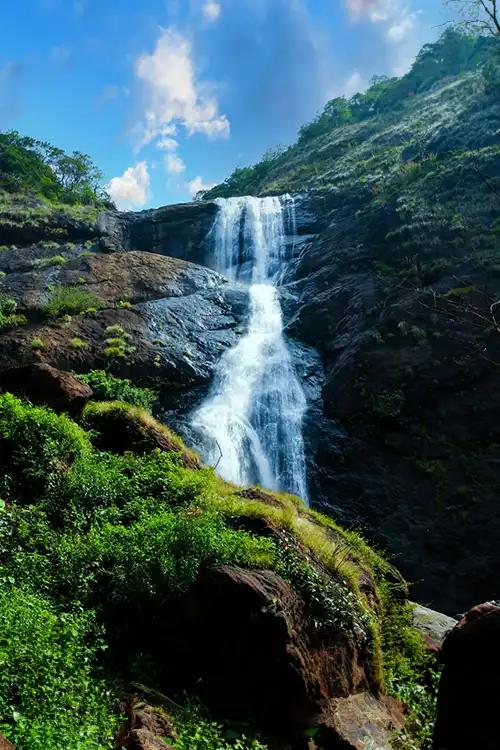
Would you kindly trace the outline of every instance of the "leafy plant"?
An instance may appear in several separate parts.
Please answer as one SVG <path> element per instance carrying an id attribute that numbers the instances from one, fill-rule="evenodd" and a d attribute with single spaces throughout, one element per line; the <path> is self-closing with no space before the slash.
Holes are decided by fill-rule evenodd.
<path id="1" fill-rule="evenodd" d="M 58 318 L 66 314 L 71 315 L 76 315 L 81 314 L 91 309 L 97 310 L 103 306 L 103 302 L 93 293 L 84 289 L 77 285 L 64 285 L 51 287 L 49 300 L 45 307 L 45 312 L 48 317 Z"/>
<path id="2" fill-rule="evenodd" d="M 156 400 L 157 396 L 155 391 L 149 388 L 141 387 L 134 385 L 131 380 L 117 377 L 103 370 L 94 370 L 87 373 L 76 376 L 91 387 L 94 393 L 94 397 L 99 400 L 115 400 L 127 402 L 151 411 L 153 405 Z"/>

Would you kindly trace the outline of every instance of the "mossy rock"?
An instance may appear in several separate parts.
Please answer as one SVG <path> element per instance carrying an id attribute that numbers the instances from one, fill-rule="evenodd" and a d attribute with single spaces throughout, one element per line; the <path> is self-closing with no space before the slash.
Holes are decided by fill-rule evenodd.
<path id="1" fill-rule="evenodd" d="M 122 453 L 129 451 L 140 454 L 146 453 L 157 448 L 161 450 L 178 454 L 182 464 L 187 468 L 200 468 L 201 464 L 197 454 L 185 446 L 181 439 L 166 426 L 155 419 L 143 408 L 131 405 L 121 401 L 110 401 L 108 402 L 89 402 L 83 412 L 83 424 L 92 431 L 94 445 L 101 450 L 117 453 Z"/>

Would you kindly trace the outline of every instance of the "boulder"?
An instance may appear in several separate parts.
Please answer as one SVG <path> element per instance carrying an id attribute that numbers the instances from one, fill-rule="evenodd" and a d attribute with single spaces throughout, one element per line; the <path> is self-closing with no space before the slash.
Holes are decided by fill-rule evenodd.
<path id="1" fill-rule="evenodd" d="M 8 740 L 4 737 L 0 735 L 0 750 L 16 750 L 15 746 Z"/>
<path id="2" fill-rule="evenodd" d="M 172 747 L 167 743 L 168 740 L 175 741 L 177 736 L 169 716 L 159 708 L 154 708 L 137 700 L 130 700 L 122 707 L 127 715 L 126 722 L 117 735 L 115 742 L 115 750 L 168 750 Z"/>
<path id="3" fill-rule="evenodd" d="M 500 602 L 488 602 L 471 608 L 447 636 L 443 644 L 441 658 L 444 665 L 439 687 L 437 713 L 434 735 L 433 750 L 497 750 L 500 744 L 498 725 L 500 706 L 499 676 L 500 672 Z"/>
<path id="4" fill-rule="evenodd" d="M 166 691 L 171 689 L 195 691 L 215 712 L 236 720 L 252 717 L 270 732 L 292 740 L 302 736 L 332 704 L 333 699 L 346 699 L 354 693 L 372 694 L 374 706 L 378 687 L 372 682 L 367 643 L 347 628 L 317 629 L 305 603 L 286 581 L 273 572 L 222 566 L 203 572 L 193 588 L 162 621 L 155 637 L 159 644 L 155 660 L 162 674 Z M 331 736 L 335 728 L 333 723 L 329 730 Z"/>
<path id="5" fill-rule="evenodd" d="M 328 750 L 336 750 L 340 747 L 344 750 L 392 750 L 392 741 L 394 737 L 394 732 L 402 728 L 404 724 L 404 716 L 401 704 L 393 698 L 387 697 L 377 698 L 369 692 L 362 692 L 347 697 L 334 700 L 331 705 L 323 714 L 318 721 L 318 731 L 317 738 L 319 747 Z"/>
<path id="6" fill-rule="evenodd" d="M 446 635 L 450 632 L 457 623 L 456 619 L 444 614 L 428 608 L 419 604 L 414 604 L 413 609 L 413 625 L 422 635 L 429 651 L 438 654 L 441 648 Z"/>
<path id="7" fill-rule="evenodd" d="M 4 391 L 8 391 L 27 398 L 34 404 L 40 404 L 47 405 L 57 411 L 75 414 L 81 411 L 93 394 L 93 390 L 70 373 L 61 371 L 45 363 L 40 363 L 16 368 L 12 368 L 0 373 L 0 388 Z"/>

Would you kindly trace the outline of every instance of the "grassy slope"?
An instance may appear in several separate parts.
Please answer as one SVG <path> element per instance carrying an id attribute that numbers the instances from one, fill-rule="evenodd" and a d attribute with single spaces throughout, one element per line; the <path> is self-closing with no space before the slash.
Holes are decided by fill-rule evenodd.
<path id="1" fill-rule="evenodd" d="M 100 654 L 107 646 L 102 603 L 117 601 L 141 608 L 145 617 L 156 600 L 172 600 L 191 586 L 202 568 L 224 563 L 275 570 L 297 587 L 313 609 L 320 627 L 355 628 L 370 644 L 373 674 L 398 694 L 404 686 L 418 715 L 429 713 L 412 691 L 424 666 L 421 643 L 409 626 L 409 610 L 398 601 L 402 585 L 391 567 L 355 533 L 342 531 L 333 521 L 307 509 L 297 497 L 259 492 L 245 494 L 216 477 L 211 469 L 187 469 L 182 464 L 182 455 L 154 450 L 139 455 L 98 452 L 92 447 L 92 435 L 67 417 L 25 403 L 7 394 L 0 396 L 0 439 L 3 445 L 0 524 L 2 598 L 0 603 L 2 670 L 0 681 L 0 730 L 22 750 L 94 750 L 109 747 L 116 724 L 112 701 L 120 696 L 120 672 L 102 670 Z M 262 518 L 278 532 L 270 538 L 246 532 L 237 519 Z M 362 571 L 375 581 L 377 603 L 363 594 L 358 583 Z M 144 661 L 131 652 L 126 669 L 144 681 Z M 154 419 L 139 407 L 130 407 L 130 420 L 151 424 Z M 192 714 L 179 717 L 182 735 L 183 720 L 192 728 Z M 246 740 L 240 747 L 261 747 Z"/>

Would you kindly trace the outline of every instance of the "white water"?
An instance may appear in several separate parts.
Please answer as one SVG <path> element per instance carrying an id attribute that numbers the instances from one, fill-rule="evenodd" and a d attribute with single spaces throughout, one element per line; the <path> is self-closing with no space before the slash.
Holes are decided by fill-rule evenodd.
<path id="1" fill-rule="evenodd" d="M 258 199 L 253 197 L 218 199 L 219 209 L 211 234 L 215 268 L 229 277 L 248 283 L 250 304 L 248 332 L 221 358 L 210 394 L 192 417 L 192 425 L 200 433 L 207 462 L 217 466 L 218 473 L 227 480 L 240 485 L 256 483 L 268 488 L 286 490 L 307 499 L 307 489 L 302 424 L 306 406 L 306 400 L 294 370 L 283 333 L 283 326 L 279 295 L 276 288 L 285 271 L 287 250 L 286 234 L 295 230 L 295 215 L 292 197 Z"/>

